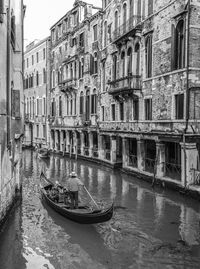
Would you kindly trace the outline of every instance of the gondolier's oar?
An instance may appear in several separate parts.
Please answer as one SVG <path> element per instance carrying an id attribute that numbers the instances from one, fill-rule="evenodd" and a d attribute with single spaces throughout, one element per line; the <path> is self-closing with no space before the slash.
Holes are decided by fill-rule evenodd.
<path id="1" fill-rule="evenodd" d="M 98 205 L 93 198 L 85 186 L 84 184 L 84 188 L 87 193 L 91 199 L 94 203 L 96 207 L 100 210 L 99 206 Z"/>

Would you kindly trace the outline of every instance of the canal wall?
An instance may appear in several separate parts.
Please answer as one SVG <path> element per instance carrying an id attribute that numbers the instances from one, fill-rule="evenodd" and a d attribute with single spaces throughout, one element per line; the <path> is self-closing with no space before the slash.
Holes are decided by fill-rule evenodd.
<path id="1" fill-rule="evenodd" d="M 181 195 L 185 195 L 194 199 L 200 201 L 200 187 L 196 185 L 191 185 L 183 186 L 181 182 L 171 179 L 172 178 L 154 176 L 153 174 L 144 171 L 142 172 L 126 167 L 122 167 L 122 165 L 115 163 L 108 162 L 108 161 L 95 158 L 89 158 L 85 156 L 77 155 L 77 159 L 80 159 L 98 164 L 104 166 L 108 167 L 111 169 L 116 169 L 123 173 L 130 175 L 139 179 L 147 182 L 152 185 L 152 188 L 156 187 L 164 189 L 166 188 L 177 192 Z M 65 153 L 64 156 L 71 157 L 69 158 L 75 159 L 76 157 L 75 155 L 71 155 L 67 153 Z M 60 155 L 63 156 L 63 154 L 64 153 L 58 152 L 52 152 L 52 154 Z"/>

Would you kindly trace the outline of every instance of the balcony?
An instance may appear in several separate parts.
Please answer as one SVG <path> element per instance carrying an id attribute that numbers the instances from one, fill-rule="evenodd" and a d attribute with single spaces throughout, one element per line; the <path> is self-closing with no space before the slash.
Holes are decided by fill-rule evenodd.
<path id="1" fill-rule="evenodd" d="M 140 32 L 141 30 L 141 23 L 140 25 L 141 20 L 141 16 L 133 16 L 129 19 L 115 30 L 114 29 L 113 36 L 113 42 L 117 42 L 118 41 L 122 38 L 123 38 L 130 33 L 134 33 L 139 30 Z"/>
<path id="2" fill-rule="evenodd" d="M 114 96 L 120 95 L 123 94 L 132 94 L 133 92 L 133 90 L 141 90 L 142 86 L 141 80 L 141 76 L 139 75 L 130 75 L 132 76 L 128 76 L 121 78 L 108 82 L 108 85 L 109 83 L 111 87 L 108 92 Z"/>
<path id="3" fill-rule="evenodd" d="M 62 92 L 67 93 L 77 89 L 77 79 L 75 78 L 69 78 L 71 79 L 63 80 L 59 85 Z"/>

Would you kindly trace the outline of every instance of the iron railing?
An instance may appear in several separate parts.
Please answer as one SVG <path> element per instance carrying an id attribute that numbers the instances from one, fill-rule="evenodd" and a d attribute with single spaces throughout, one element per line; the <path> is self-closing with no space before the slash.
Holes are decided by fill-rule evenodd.
<path id="1" fill-rule="evenodd" d="M 106 148 L 105 153 L 105 159 L 110 161 L 111 157 L 111 155 L 110 150 L 107 150 Z"/>
<path id="2" fill-rule="evenodd" d="M 128 164 L 129 166 L 137 168 L 138 164 L 137 166 L 137 162 L 138 160 L 137 155 L 129 155 L 129 160 Z"/>
<path id="3" fill-rule="evenodd" d="M 138 25 L 141 21 L 142 16 L 141 18 L 141 16 L 134 15 L 136 16 L 131 16 L 131 18 L 129 18 L 126 22 L 121 25 L 116 29 L 114 30 L 113 35 L 113 41 L 115 41 L 132 30 L 135 28 L 140 29 L 142 28 Z"/>
<path id="4" fill-rule="evenodd" d="M 125 77 L 119 78 L 109 82 L 110 86 L 111 84 L 111 89 L 108 91 L 111 93 L 117 89 L 141 89 L 141 76 L 139 75 L 130 75 Z"/>
<path id="5" fill-rule="evenodd" d="M 166 170 L 165 175 L 173 179 L 178 180 L 180 181 L 181 179 L 181 165 L 174 163 L 170 163 L 166 162 L 165 164 L 165 168 Z"/>
<path id="6" fill-rule="evenodd" d="M 145 158 L 145 171 L 152 173 L 154 173 L 155 165 L 155 159 Z"/>

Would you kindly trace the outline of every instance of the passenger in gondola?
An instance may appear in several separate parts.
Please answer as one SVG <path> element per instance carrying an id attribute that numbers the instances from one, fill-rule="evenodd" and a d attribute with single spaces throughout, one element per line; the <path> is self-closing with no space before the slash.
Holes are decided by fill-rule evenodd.
<path id="1" fill-rule="evenodd" d="M 53 201 L 58 203 L 59 201 L 59 192 L 57 187 L 53 187 L 51 191 L 51 192 L 50 196 Z"/>
<path id="2" fill-rule="evenodd" d="M 67 183 L 67 188 L 70 193 L 71 203 L 71 209 L 77 209 L 78 207 L 78 198 L 79 188 L 80 186 L 84 186 L 84 185 L 77 176 L 75 172 L 72 172 L 70 175 L 70 177 Z"/>

